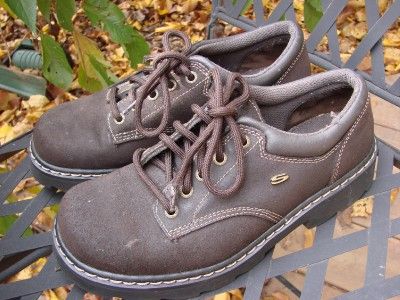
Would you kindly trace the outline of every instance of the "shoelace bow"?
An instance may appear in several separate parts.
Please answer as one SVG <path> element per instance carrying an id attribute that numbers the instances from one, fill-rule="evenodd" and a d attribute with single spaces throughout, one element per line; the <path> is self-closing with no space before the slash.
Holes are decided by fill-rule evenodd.
<path id="1" fill-rule="evenodd" d="M 154 157 L 151 161 L 165 172 L 168 184 L 162 192 L 144 170 L 141 161 L 141 157 L 144 149 L 139 149 L 134 153 L 133 162 L 138 174 L 155 195 L 168 213 L 172 214 L 177 211 L 176 200 L 178 190 L 184 195 L 190 195 L 192 191 L 192 167 L 195 163 L 197 170 L 197 175 L 204 183 L 210 192 L 218 196 L 227 197 L 236 192 L 240 187 L 244 178 L 244 154 L 243 145 L 245 140 L 240 131 L 239 126 L 235 120 L 238 110 L 247 100 L 249 95 L 249 88 L 243 78 L 238 74 L 233 73 L 228 76 L 224 89 L 219 71 L 213 68 L 211 75 L 213 90 L 210 89 L 208 103 L 204 107 L 194 104 L 190 107 L 194 113 L 201 121 L 201 125 L 198 136 L 178 121 L 173 122 L 174 129 L 181 134 L 183 141 L 182 147 L 178 145 L 174 139 L 164 133 L 160 134 L 159 138 L 167 148 L 164 152 L 164 163 L 160 158 Z M 237 175 L 232 185 L 226 188 L 221 188 L 211 179 L 210 168 L 213 161 L 220 162 L 226 160 L 223 141 L 225 130 L 225 126 L 229 126 L 230 131 L 234 145 L 235 155 L 235 163 L 237 167 Z M 178 172 L 173 172 L 173 154 L 177 155 L 181 161 Z M 240 89 L 239 95 L 235 94 L 238 84 Z"/>
<path id="2" fill-rule="evenodd" d="M 162 43 L 165 52 L 151 56 L 145 57 L 145 62 L 152 62 L 152 65 L 143 69 L 143 73 L 148 75 L 145 79 L 134 75 L 128 80 L 133 84 L 128 93 L 128 97 L 132 102 L 135 101 L 134 116 L 134 124 L 136 129 L 145 136 L 149 137 L 153 137 L 158 135 L 165 130 L 168 120 L 170 114 L 171 102 L 169 91 L 171 84 L 170 74 L 172 70 L 177 74 L 182 74 L 190 78 L 194 76 L 190 69 L 190 61 L 188 57 L 190 52 L 191 44 L 189 39 L 186 34 L 178 31 L 170 31 L 163 34 Z M 161 121 L 157 128 L 153 129 L 147 128 L 143 125 L 142 114 L 143 101 L 150 95 L 155 92 L 157 86 L 161 87 L 163 99 L 163 112 Z M 112 87 L 108 94 L 107 101 L 110 104 L 112 117 L 118 122 L 123 121 L 123 116 L 119 110 L 117 103 L 117 87 Z M 172 49 L 171 40 L 174 36 L 180 39 L 184 42 L 183 48 L 178 51 Z"/>

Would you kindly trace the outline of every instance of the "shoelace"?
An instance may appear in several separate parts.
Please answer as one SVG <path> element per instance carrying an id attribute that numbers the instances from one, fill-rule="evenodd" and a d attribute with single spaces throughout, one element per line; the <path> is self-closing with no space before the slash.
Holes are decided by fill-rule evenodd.
<path id="1" fill-rule="evenodd" d="M 189 39 L 186 34 L 178 31 L 170 31 L 163 34 L 162 43 L 165 52 L 151 56 L 145 57 L 145 62 L 151 62 L 151 66 L 144 69 L 143 73 L 148 75 L 145 79 L 138 76 L 133 75 L 129 80 L 133 85 L 128 92 L 129 101 L 135 102 L 134 113 L 134 124 L 136 129 L 143 135 L 149 137 L 157 136 L 164 131 L 167 125 L 171 107 L 170 88 L 175 83 L 171 79 L 170 73 L 173 71 L 177 74 L 183 74 L 191 81 L 194 76 L 190 69 L 190 61 L 188 57 L 190 52 L 191 44 Z M 149 96 L 155 99 L 158 95 L 155 88 L 159 86 L 161 87 L 163 99 L 163 111 L 160 123 L 157 128 L 153 129 L 147 128 L 143 125 L 142 114 L 143 101 Z M 107 101 L 110 105 L 112 117 L 116 120 L 117 123 L 122 122 L 124 117 L 119 110 L 117 103 L 117 87 L 112 87 L 107 96 Z M 183 42 L 183 48 L 178 51 L 172 49 L 171 40 L 173 37 L 180 38 Z"/>
<path id="2" fill-rule="evenodd" d="M 146 173 L 141 162 L 141 157 L 144 149 L 139 149 L 134 153 L 133 160 L 134 165 L 140 177 L 155 195 L 169 215 L 177 214 L 176 198 L 179 188 L 182 196 L 187 197 L 192 194 L 192 166 L 196 164 L 198 178 L 202 180 L 209 191 L 218 196 L 227 197 L 239 190 L 244 178 L 244 153 L 243 146 L 246 140 L 242 135 L 235 119 L 239 108 L 249 99 L 249 87 L 239 74 L 233 73 L 229 75 L 224 88 L 220 74 L 217 69 L 211 70 L 212 88 L 209 93 L 209 100 L 203 108 L 196 104 L 191 105 L 192 112 L 199 118 L 201 123 L 198 136 L 179 121 L 173 122 L 173 128 L 182 135 L 183 142 L 180 147 L 175 140 L 164 133 L 160 134 L 159 138 L 167 148 L 164 152 L 164 161 L 157 157 L 152 158 L 151 162 L 164 171 L 168 183 L 162 192 Z M 213 161 L 221 164 L 227 159 L 224 153 L 224 140 L 225 126 L 229 127 L 234 145 L 235 155 L 235 163 L 237 170 L 235 181 L 228 188 L 220 188 L 211 178 L 210 168 Z M 173 166 L 173 153 L 182 161 L 178 171 L 174 173 Z"/>

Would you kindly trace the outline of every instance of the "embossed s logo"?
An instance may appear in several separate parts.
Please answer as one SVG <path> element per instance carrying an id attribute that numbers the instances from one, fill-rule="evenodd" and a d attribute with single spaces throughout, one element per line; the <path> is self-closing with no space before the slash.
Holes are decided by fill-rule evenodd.
<path id="1" fill-rule="evenodd" d="M 281 173 L 283 174 L 278 174 L 271 177 L 270 181 L 272 185 L 276 185 L 284 182 L 288 180 L 289 179 L 289 175 L 285 174 L 287 173 Z"/>

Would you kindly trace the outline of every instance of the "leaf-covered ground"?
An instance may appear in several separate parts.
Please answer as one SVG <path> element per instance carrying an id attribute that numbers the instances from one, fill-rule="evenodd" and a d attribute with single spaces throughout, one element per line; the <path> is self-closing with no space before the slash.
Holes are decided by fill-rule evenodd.
<path id="1" fill-rule="evenodd" d="M 126 0 L 112 1 L 117 4 L 127 18 L 129 23 L 142 33 L 154 52 L 161 49 L 161 37 L 164 32 L 171 29 L 184 30 L 194 42 L 204 39 L 207 24 L 211 10 L 211 1 L 201 0 Z M 75 77 L 72 86 L 67 92 L 48 83 L 46 96 L 34 96 L 24 100 L 17 95 L 0 90 L 0 144 L 5 143 L 31 129 L 43 113 L 49 109 L 66 101 L 71 101 L 86 93 L 79 84 Z M 111 71 L 118 77 L 125 77 L 133 72 L 121 46 L 112 42 L 108 34 L 91 26 L 80 8 L 73 20 L 73 25 L 84 35 L 75 39 L 85 43 L 87 37 L 95 42 L 106 60 L 111 66 Z M 364 0 L 351 0 L 337 21 L 341 55 L 344 61 L 349 58 L 360 41 L 365 35 L 367 30 Z M 32 34 L 20 20 L 16 20 L 0 8 L 0 61 L 7 59 L 23 39 L 32 38 Z M 385 69 L 387 75 L 400 73 L 400 23 L 398 20 L 385 35 L 383 40 Z M 79 45 L 73 43 L 73 35 L 50 25 L 41 26 L 43 32 L 57 36 L 57 40 L 69 55 L 75 75 L 78 71 L 77 63 L 80 56 Z M 42 188 L 32 179 L 27 179 L 19 184 L 7 200 L 11 202 L 33 197 Z M 32 234 L 51 228 L 58 207 L 54 207 L 42 211 L 26 234 Z M 41 259 L 8 280 L 12 281 L 25 279 L 37 274 L 45 263 L 45 259 Z M 371 205 L 368 199 L 354 205 L 350 217 L 367 217 L 370 213 Z M 65 299 L 68 291 L 67 287 L 48 291 L 43 294 L 43 299 Z M 221 22 L 215 30 L 217 36 L 237 33 L 241 30 Z M 26 153 L 20 153 L 0 166 L 0 171 L 4 172 L 12 168 L 24 157 Z M 236 290 L 215 297 L 216 300 L 242 300 L 242 290 Z M 289 295 L 280 290 L 265 292 L 265 299 L 289 299 Z M 294 5 L 299 23 L 303 25 L 304 1 L 295 0 Z M 17 217 L 12 216 L 8 218 L 0 218 L 0 237 Z M 372 61 L 368 55 L 358 67 L 365 71 L 370 71 Z M 277 0 L 264 0 L 263 3 L 267 14 L 275 7 Z M 392 2 L 391 0 L 378 0 L 380 9 L 383 13 Z M 304 246 L 309 245 L 313 231 L 304 231 Z M 319 46 L 321 50 L 328 50 L 327 40 L 325 37 Z M 39 70 L 25 70 L 26 73 L 41 75 Z M 252 16 L 251 5 L 245 15 Z M 87 299 L 97 299 L 92 295 L 86 295 Z M 305 37 L 310 34 L 304 29 Z M 10 69 L 17 69 L 14 65 Z"/>

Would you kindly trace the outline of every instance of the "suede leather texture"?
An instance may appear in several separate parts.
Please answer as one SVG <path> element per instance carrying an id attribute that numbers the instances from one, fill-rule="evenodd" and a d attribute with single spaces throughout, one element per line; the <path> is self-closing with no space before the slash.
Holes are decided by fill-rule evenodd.
<path id="1" fill-rule="evenodd" d="M 133 165 L 129 165 L 100 178 L 82 183 L 68 191 L 63 198 L 58 219 L 59 236 L 68 250 L 80 261 L 92 267 L 117 274 L 136 275 L 158 275 L 189 271 L 210 266 L 228 259 L 248 245 L 274 224 L 280 220 L 309 197 L 336 181 L 357 166 L 370 152 L 374 144 L 373 122 L 370 103 L 366 94 L 362 93 L 353 101 L 349 101 L 342 111 L 353 121 L 344 125 L 348 129 L 336 141 L 333 147 L 321 155 L 304 157 L 304 153 L 294 157 L 267 151 L 268 137 L 260 128 L 246 124 L 240 124 L 241 132 L 250 139 L 250 143 L 245 149 L 244 163 L 245 167 L 245 180 L 239 191 L 229 198 L 220 198 L 210 193 L 202 182 L 193 177 L 193 194 L 189 199 L 179 197 L 177 203 L 179 210 L 177 217 L 172 219 L 166 216 L 162 207 L 149 189 L 140 179 Z M 222 166 L 213 166 L 211 170 L 212 178 L 222 187 L 231 184 L 236 176 L 237 167 L 234 163 L 234 147 L 228 131 L 224 139 L 227 162 Z M 149 162 L 144 169 L 163 189 L 165 182 L 163 172 Z M 289 180 L 277 185 L 271 184 L 271 177 L 283 173 L 289 175 Z M 255 118 L 253 108 L 242 110 L 246 117 Z M 316 118 L 314 131 L 321 130 L 321 122 Z M 306 141 L 311 133 L 296 132 Z M 335 116 L 329 126 L 338 129 Z M 366 89 L 364 82 L 359 82 L 361 89 Z M 247 112 L 253 112 L 251 117 Z"/>
<path id="2" fill-rule="evenodd" d="M 59 106 L 44 114 L 38 122 L 33 132 L 32 142 L 35 152 L 40 160 L 50 166 L 68 169 L 73 173 L 83 170 L 86 172 L 119 168 L 126 165 L 132 161 L 132 154 L 136 149 L 149 146 L 157 142 L 157 138 L 144 138 L 134 127 L 133 103 L 126 98 L 121 99 L 118 103 L 120 111 L 124 113 L 125 118 L 123 124 L 116 123 L 110 113 L 110 108 L 106 101 L 108 89 L 103 91 Z M 242 61 L 245 54 L 249 55 L 264 46 L 268 49 L 279 47 L 280 55 L 275 59 L 268 58 L 268 50 L 265 54 L 265 60 L 271 60 L 270 64 L 263 67 L 253 74 L 244 75 L 248 81 L 254 84 L 272 85 L 277 82 L 284 82 L 304 77 L 310 74 L 309 60 L 303 44 L 303 37 L 300 29 L 293 22 L 279 22 L 253 31 L 225 38 L 221 45 L 221 39 L 209 40 L 193 45 L 193 54 L 191 58 L 191 69 L 198 75 L 195 83 L 188 83 L 183 76 L 173 75 L 178 84 L 176 89 L 171 92 L 172 104 L 169 127 L 175 119 L 184 122 L 190 119 L 192 113 L 190 107 L 194 103 L 202 105 L 206 100 L 208 69 L 217 67 L 226 70 L 235 70 Z M 152 127 L 159 124 L 163 108 L 162 93 L 158 88 L 159 95 L 155 100 L 145 99 L 143 108 L 142 115 L 145 126 Z M 226 45 L 234 45 L 234 50 Z M 233 60 L 226 61 L 228 57 Z M 140 72 L 137 76 L 143 76 Z"/>

